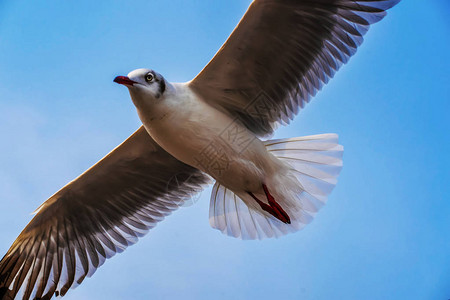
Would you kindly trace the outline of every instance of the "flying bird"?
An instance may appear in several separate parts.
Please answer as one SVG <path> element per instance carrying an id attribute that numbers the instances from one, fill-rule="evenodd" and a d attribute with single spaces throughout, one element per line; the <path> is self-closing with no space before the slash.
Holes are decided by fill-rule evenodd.
<path id="1" fill-rule="evenodd" d="M 0 262 L 0 299 L 49 299 L 54 296 L 62 296 L 90 276 L 109 258 L 133 244 L 159 222 L 206 186 L 214 182 L 210 203 L 209 221 L 212 227 L 230 236 L 243 239 L 260 239 L 280 236 L 297 231 L 309 223 L 325 203 L 341 169 L 343 149 L 335 133 L 285 139 L 269 140 L 277 126 L 287 124 L 355 53 L 370 25 L 381 20 L 399 0 L 254 0 L 229 38 L 205 68 L 191 81 L 184 83 L 171 83 L 160 74 L 150 69 L 137 69 L 124 76 L 117 76 L 113 81 L 127 87 L 143 125 L 125 141 L 96 164 L 45 201 L 35 212 L 35 216 L 20 234 Z"/>

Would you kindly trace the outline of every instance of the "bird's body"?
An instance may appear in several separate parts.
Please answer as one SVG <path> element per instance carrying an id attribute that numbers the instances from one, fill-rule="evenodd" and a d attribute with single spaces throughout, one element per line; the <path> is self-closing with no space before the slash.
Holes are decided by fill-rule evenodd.
<path id="1" fill-rule="evenodd" d="M 262 193 L 262 184 L 266 178 L 286 167 L 267 151 L 261 140 L 236 120 L 210 106 L 192 91 L 187 84 L 181 83 L 169 84 L 169 89 L 163 100 L 157 102 L 141 99 L 132 92 L 131 96 L 136 105 L 138 114 L 146 130 L 158 144 L 177 159 L 208 174 L 226 187 L 242 195 L 247 191 L 255 193 Z M 216 160 L 216 164 L 209 167 L 214 159 Z M 245 144 L 245 150 L 241 145 Z M 234 143 L 229 140 L 234 139 Z"/>
<path id="2" fill-rule="evenodd" d="M 211 226 L 230 236 L 245 239 L 260 239 L 280 236 L 297 231 L 307 225 L 325 203 L 335 185 L 342 166 L 342 148 L 335 133 L 274 140 L 262 140 L 273 133 L 278 125 L 288 123 L 355 53 L 370 25 L 379 21 L 386 15 L 386 11 L 400 0 L 296 0 L 255 0 L 229 38 L 206 67 L 192 80 L 186 83 L 170 83 L 161 75 L 149 69 L 138 69 L 125 76 L 118 76 L 114 81 L 127 87 L 143 125 L 125 141 L 95 165 L 44 202 L 0 262 L 0 300 L 13 299 L 19 295 L 24 299 L 49 299 L 55 295 L 62 295 L 94 273 L 106 260 L 134 243 L 193 195 L 215 180 L 211 196 L 209 218 Z"/>
<path id="3" fill-rule="evenodd" d="M 254 239 L 258 237 L 259 226 L 255 224 L 246 229 L 240 223 L 253 211 L 269 219 L 264 221 L 273 228 L 262 230 L 260 237 L 282 235 L 301 228 L 310 221 L 317 210 L 326 200 L 326 195 L 331 192 L 331 188 L 315 187 L 316 183 L 305 182 L 298 174 L 304 174 L 326 182 L 333 187 L 341 166 L 339 154 L 343 148 L 335 143 L 338 137 L 332 137 L 330 144 L 322 144 L 330 136 L 311 138 L 319 140 L 320 145 L 311 144 L 307 149 L 297 148 L 290 149 L 301 153 L 290 153 L 280 158 L 271 153 L 264 142 L 253 132 L 242 123 L 239 117 L 233 117 L 211 105 L 211 99 L 206 99 L 192 89 L 190 83 L 168 83 L 163 76 L 150 69 L 138 69 L 125 76 L 118 76 L 115 81 L 128 87 L 131 98 L 146 131 L 159 146 L 178 160 L 209 175 L 216 180 L 216 191 L 211 199 L 221 197 L 218 204 L 213 206 L 210 218 L 212 226 L 237 237 Z M 337 154 L 337 159 L 331 162 L 337 170 L 333 171 L 333 175 L 323 173 L 309 174 L 316 166 L 310 165 L 310 160 L 322 163 L 322 158 L 311 158 L 310 150 L 315 151 L 327 150 Z M 258 97 L 254 102 L 250 101 L 247 109 L 251 110 L 253 104 L 258 110 L 266 104 Z M 227 218 L 227 216 L 236 215 L 233 220 L 216 225 L 216 219 L 221 216 Z M 299 160 L 307 166 L 295 167 L 284 159 Z M 216 207 L 227 207 L 227 212 L 214 212 Z M 242 203 L 247 207 L 247 211 L 238 208 L 238 203 Z M 307 189 L 311 199 L 305 196 Z M 314 203 L 314 198 L 318 198 L 318 203 Z M 283 145 L 286 141 L 275 143 Z M 235 203 L 230 208 L 230 201 Z"/>

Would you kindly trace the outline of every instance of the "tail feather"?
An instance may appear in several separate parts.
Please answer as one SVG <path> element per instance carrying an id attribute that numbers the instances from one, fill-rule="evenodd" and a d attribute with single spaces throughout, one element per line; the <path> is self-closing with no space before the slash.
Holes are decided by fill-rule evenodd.
<path id="1" fill-rule="evenodd" d="M 288 174 L 282 174 L 271 179 L 267 184 L 274 197 L 291 218 L 291 224 L 284 223 L 257 206 L 247 205 L 245 195 L 237 195 L 216 182 L 211 196 L 210 213 L 210 223 L 212 227 L 217 229 L 228 235 L 243 239 L 261 239 L 281 236 L 301 229 L 313 220 L 314 216 L 325 204 L 329 195 L 337 182 L 337 177 L 342 168 L 343 147 L 338 144 L 338 137 L 335 133 L 310 136 L 266 141 L 265 145 L 268 151 L 287 165 L 289 170 Z"/>

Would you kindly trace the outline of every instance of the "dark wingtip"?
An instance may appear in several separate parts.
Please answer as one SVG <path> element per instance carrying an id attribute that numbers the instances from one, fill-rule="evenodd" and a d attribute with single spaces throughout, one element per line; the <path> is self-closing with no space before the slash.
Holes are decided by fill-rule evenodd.
<path id="1" fill-rule="evenodd" d="M 8 291 L 9 290 L 5 287 L 0 287 L 0 299 L 6 299 L 5 296 Z"/>

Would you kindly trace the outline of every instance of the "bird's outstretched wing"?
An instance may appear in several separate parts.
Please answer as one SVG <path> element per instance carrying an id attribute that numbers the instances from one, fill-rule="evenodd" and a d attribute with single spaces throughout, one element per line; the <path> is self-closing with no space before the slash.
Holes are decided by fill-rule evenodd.
<path id="1" fill-rule="evenodd" d="M 230 37 L 207 66 L 190 82 L 190 86 L 203 100 L 234 117 L 238 117 L 244 125 L 258 135 L 263 136 L 272 133 L 277 123 L 287 124 L 321 87 L 328 82 L 339 68 L 349 60 L 363 40 L 363 36 L 368 30 L 370 25 L 379 21 L 386 15 L 386 11 L 401 0 L 255 0 Z"/>
<path id="2" fill-rule="evenodd" d="M 0 263 L 0 299 L 13 299 L 22 295 L 23 299 L 49 299 L 54 295 L 64 295 L 68 289 L 81 283 L 86 276 L 90 276 L 109 258 L 135 242 L 179 206 L 194 193 L 199 192 L 210 179 L 200 171 L 177 160 L 156 144 L 142 126 L 138 131 L 103 159 L 75 180 L 71 182 L 42 204 L 35 216 L 18 237 Z"/>

